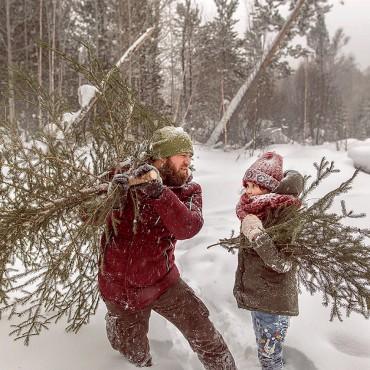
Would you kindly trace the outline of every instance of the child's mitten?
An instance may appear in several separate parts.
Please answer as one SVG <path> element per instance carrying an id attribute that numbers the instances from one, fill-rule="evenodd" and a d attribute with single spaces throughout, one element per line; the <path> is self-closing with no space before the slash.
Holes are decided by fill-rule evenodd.
<path id="1" fill-rule="evenodd" d="M 242 221 L 241 228 L 241 232 L 246 236 L 249 241 L 253 241 L 257 236 L 257 235 L 261 234 L 264 230 L 261 220 L 256 216 L 252 214 L 248 214 Z"/>
<path id="2" fill-rule="evenodd" d="M 292 195 L 297 196 L 303 191 L 304 185 L 304 179 L 302 175 L 298 172 L 293 170 L 289 170 L 284 173 L 284 177 L 280 182 L 278 186 L 274 191 L 275 193 L 280 194 L 288 194 Z"/>

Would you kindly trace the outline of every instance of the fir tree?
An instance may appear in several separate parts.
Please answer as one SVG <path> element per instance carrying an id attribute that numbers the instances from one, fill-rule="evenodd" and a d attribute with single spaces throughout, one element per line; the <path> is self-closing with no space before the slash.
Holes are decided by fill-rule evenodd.
<path id="1" fill-rule="evenodd" d="M 175 119 L 179 121 L 184 126 L 191 122 L 192 126 L 196 123 L 192 121 L 192 108 L 194 97 L 194 90 L 196 90 L 198 85 L 198 80 L 200 76 L 195 73 L 199 67 L 199 58 L 196 58 L 195 53 L 199 46 L 199 38 L 198 36 L 201 22 L 200 13 L 198 6 L 192 3 L 192 0 L 185 0 L 185 3 L 178 3 L 176 7 L 176 15 L 174 27 L 175 44 L 175 48 L 178 52 L 177 61 L 179 65 L 178 77 L 179 81 L 178 97 L 174 107 L 174 113 Z"/>
<path id="2" fill-rule="evenodd" d="M 214 124 L 221 118 L 227 106 L 239 85 L 245 76 L 242 48 L 242 43 L 235 30 L 235 26 L 237 22 L 235 18 L 235 12 L 238 5 L 238 0 L 215 0 L 217 15 L 214 20 L 207 22 L 201 29 L 199 35 L 199 46 L 196 55 L 199 61 L 200 66 L 197 72 L 197 90 L 193 102 L 194 121 L 202 125 L 206 130 L 210 130 Z"/>
<path id="3" fill-rule="evenodd" d="M 365 97 L 367 98 L 364 98 L 361 106 L 360 111 L 358 114 L 358 121 L 359 129 L 358 136 L 362 139 L 370 137 L 370 98 Z"/>

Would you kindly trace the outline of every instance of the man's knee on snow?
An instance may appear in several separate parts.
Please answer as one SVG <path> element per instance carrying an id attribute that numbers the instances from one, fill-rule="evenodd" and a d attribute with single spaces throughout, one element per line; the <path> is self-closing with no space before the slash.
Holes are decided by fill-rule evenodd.
<path id="1" fill-rule="evenodd" d="M 107 336 L 112 348 L 120 352 L 128 361 L 132 363 L 138 367 L 147 367 L 152 366 L 152 361 L 150 353 L 148 351 L 149 348 L 141 348 L 140 344 L 135 340 L 135 336 L 131 337 L 127 335 L 120 329 L 119 325 L 119 317 L 116 316 L 109 313 L 107 313 L 106 318 L 106 326 Z"/>

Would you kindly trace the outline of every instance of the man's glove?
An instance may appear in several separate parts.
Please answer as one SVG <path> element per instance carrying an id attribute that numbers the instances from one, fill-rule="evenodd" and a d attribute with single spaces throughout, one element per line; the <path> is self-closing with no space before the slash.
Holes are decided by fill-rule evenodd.
<path id="1" fill-rule="evenodd" d="M 261 234 L 264 230 L 261 220 L 256 216 L 252 214 L 248 214 L 242 221 L 241 227 L 241 231 L 246 237 L 251 243 L 257 236 Z"/>
<path id="2" fill-rule="evenodd" d="M 164 189 L 163 182 L 161 177 L 156 167 L 152 166 L 148 164 L 144 164 L 132 172 L 132 177 L 139 178 L 151 171 L 155 171 L 157 175 L 156 179 L 151 181 L 145 182 L 139 185 L 135 185 L 135 189 L 140 193 L 148 197 L 153 198 L 158 198 L 162 193 Z"/>
<path id="3" fill-rule="evenodd" d="M 125 173 L 117 173 L 119 174 L 115 174 L 112 179 L 112 184 L 115 185 L 119 185 L 125 189 L 129 187 L 129 176 Z"/>
<path id="4" fill-rule="evenodd" d="M 125 173 L 119 173 L 114 175 L 109 185 L 108 190 L 108 194 L 111 195 L 114 191 L 113 197 L 114 195 L 112 206 L 113 209 L 118 209 L 123 208 L 124 204 L 125 204 L 129 187 L 129 176 Z M 119 192 L 114 192 L 118 188 Z"/>

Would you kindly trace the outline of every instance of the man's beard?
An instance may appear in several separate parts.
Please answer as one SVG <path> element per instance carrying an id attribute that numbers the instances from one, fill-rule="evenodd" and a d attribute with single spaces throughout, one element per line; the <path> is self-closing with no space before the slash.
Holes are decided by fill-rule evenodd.
<path id="1" fill-rule="evenodd" d="M 187 180 L 189 176 L 187 170 L 187 172 L 183 172 L 180 170 L 176 171 L 176 170 L 171 163 L 167 160 L 166 160 L 162 167 L 159 168 L 159 172 L 162 178 L 164 184 L 170 186 L 182 186 Z"/>

